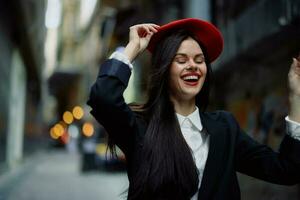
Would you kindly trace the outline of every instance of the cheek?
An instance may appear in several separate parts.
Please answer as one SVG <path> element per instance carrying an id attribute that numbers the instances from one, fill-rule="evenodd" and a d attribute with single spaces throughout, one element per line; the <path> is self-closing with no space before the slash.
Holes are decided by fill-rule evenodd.
<path id="1" fill-rule="evenodd" d="M 175 65 L 177 64 L 172 64 L 170 70 L 170 79 L 169 77 L 170 82 L 174 83 L 177 82 L 180 76 L 181 70 L 180 66 Z"/>
<path id="2" fill-rule="evenodd" d="M 200 67 L 201 72 L 205 78 L 207 74 L 207 68 L 206 64 Z"/>
<path id="3" fill-rule="evenodd" d="M 173 75 L 179 74 L 182 67 L 175 63 L 171 63 L 173 64 L 170 66 L 170 74 Z"/>

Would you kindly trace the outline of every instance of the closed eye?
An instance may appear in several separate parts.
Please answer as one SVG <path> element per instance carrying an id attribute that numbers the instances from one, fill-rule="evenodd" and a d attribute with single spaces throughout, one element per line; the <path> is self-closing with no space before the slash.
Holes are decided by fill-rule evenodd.
<path id="1" fill-rule="evenodd" d="M 200 64 L 206 61 L 205 60 L 205 59 L 203 55 L 199 55 L 195 57 L 194 62 Z"/>
<path id="2" fill-rule="evenodd" d="M 182 57 L 178 58 L 175 58 L 175 62 L 180 63 L 178 64 L 183 64 L 187 62 L 187 59 Z"/>
<path id="3" fill-rule="evenodd" d="M 203 60 L 195 60 L 195 63 L 200 64 L 201 64 L 205 61 Z"/>

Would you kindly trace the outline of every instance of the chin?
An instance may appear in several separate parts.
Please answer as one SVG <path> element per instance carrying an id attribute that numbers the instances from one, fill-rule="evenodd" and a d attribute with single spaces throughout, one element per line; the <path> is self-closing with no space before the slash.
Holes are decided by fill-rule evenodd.
<path id="1" fill-rule="evenodd" d="M 184 98 L 184 99 L 189 100 L 194 99 L 196 96 L 200 91 L 196 91 L 194 92 L 188 91 L 190 92 L 185 92 L 184 96 L 183 94 Z"/>
<path id="2" fill-rule="evenodd" d="M 195 88 L 193 89 L 186 90 L 186 93 L 187 95 L 195 97 L 200 91 L 200 89 L 196 88 L 198 89 Z"/>

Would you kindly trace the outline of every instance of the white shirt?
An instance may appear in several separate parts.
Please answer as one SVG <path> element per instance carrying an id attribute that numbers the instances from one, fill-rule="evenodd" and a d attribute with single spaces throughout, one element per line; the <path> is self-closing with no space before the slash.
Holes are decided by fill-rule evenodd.
<path id="1" fill-rule="evenodd" d="M 200 188 L 201 183 L 209 149 L 209 136 L 203 129 L 198 108 L 196 106 L 196 110 L 188 116 L 184 116 L 177 113 L 176 114 L 183 136 L 188 144 L 192 151 L 192 155 L 199 173 L 199 183 L 198 188 Z M 287 125 L 287 134 L 296 139 L 300 141 L 300 123 L 290 120 L 288 116 L 285 118 Z M 120 51 L 115 51 L 110 57 L 110 59 L 114 58 L 128 65 L 131 71 L 133 67 L 126 56 Z M 198 191 L 191 199 L 192 200 L 198 200 Z"/>
<path id="2" fill-rule="evenodd" d="M 190 148 L 191 148 L 193 156 L 199 175 L 199 183 L 198 188 L 200 188 L 201 183 L 204 170 L 208 154 L 209 146 L 209 136 L 203 129 L 203 128 L 200 117 L 198 108 L 196 106 L 196 110 L 188 116 L 184 116 L 177 113 L 176 114 L 181 130 L 182 134 Z M 190 199 L 193 200 L 197 200 L 198 198 L 198 192 Z"/>

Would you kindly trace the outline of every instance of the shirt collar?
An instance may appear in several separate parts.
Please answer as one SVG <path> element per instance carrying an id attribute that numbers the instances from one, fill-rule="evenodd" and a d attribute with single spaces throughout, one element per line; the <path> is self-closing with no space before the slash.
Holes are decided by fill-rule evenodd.
<path id="1" fill-rule="evenodd" d="M 200 131 L 202 131 L 203 126 L 202 125 L 201 121 L 198 107 L 196 107 L 195 111 L 187 116 L 179 115 L 181 114 L 176 113 L 177 118 L 180 126 L 182 126 L 182 123 L 183 125 L 184 120 L 189 119 L 194 126 Z"/>

